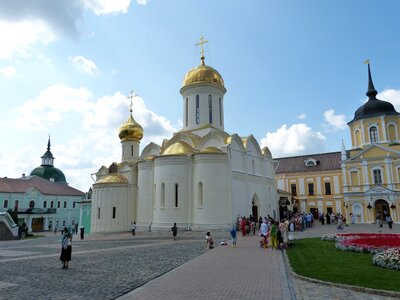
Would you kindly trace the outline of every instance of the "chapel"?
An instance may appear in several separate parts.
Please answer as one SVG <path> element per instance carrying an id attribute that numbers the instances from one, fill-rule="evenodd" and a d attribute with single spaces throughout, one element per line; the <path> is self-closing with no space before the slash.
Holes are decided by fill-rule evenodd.
<path id="1" fill-rule="evenodd" d="M 96 181 L 93 185 L 91 226 L 92 232 L 113 232 L 129 230 L 131 223 L 136 222 L 137 230 L 170 229 L 174 222 L 179 228 L 187 230 L 224 229 L 231 228 L 238 216 L 277 216 L 277 194 L 274 164 L 271 153 L 267 147 L 261 149 L 253 135 L 241 136 L 225 132 L 224 123 L 224 103 L 227 90 L 222 76 L 217 70 L 206 64 L 203 48 L 205 40 L 201 39 L 201 53 L 200 64 L 187 72 L 180 90 L 183 112 L 183 124 L 182 129 L 174 133 L 172 137 L 163 141 L 161 145 L 151 142 L 142 149 L 140 143 L 145 132 L 132 116 L 132 104 L 128 119 L 119 129 L 122 150 L 121 161 L 112 163 L 109 167 L 103 166 L 96 172 Z"/>

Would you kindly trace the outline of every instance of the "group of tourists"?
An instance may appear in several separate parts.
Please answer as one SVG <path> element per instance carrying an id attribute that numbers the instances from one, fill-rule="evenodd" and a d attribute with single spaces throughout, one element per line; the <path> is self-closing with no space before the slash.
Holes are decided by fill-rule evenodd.
<path id="1" fill-rule="evenodd" d="M 264 248 L 279 249 L 284 249 L 288 246 L 289 238 L 288 233 L 289 225 L 289 221 L 286 219 L 282 219 L 280 222 L 276 220 L 272 219 L 264 218 L 263 222 L 260 225 L 260 234 L 261 238 L 260 243 L 260 247 Z"/>

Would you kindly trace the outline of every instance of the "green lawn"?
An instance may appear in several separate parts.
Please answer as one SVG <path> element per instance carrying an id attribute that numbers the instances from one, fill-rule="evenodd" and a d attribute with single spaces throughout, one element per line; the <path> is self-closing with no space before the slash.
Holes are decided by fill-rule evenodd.
<path id="1" fill-rule="evenodd" d="M 287 249 L 287 254 L 291 265 L 294 272 L 300 275 L 325 281 L 378 289 L 394 291 L 400 291 L 400 271 L 389 270 L 373 265 L 372 260 L 372 254 L 351 252 L 347 251 L 337 250 L 334 242 L 322 241 L 318 238 L 306 239 L 296 240 L 294 247 Z"/>

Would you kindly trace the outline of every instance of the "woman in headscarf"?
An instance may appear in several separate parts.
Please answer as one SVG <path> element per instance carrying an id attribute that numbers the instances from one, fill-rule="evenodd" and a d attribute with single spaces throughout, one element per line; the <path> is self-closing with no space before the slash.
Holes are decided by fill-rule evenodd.
<path id="1" fill-rule="evenodd" d="M 66 228 L 64 228 L 64 234 L 61 243 L 62 246 L 61 251 L 60 259 L 63 263 L 62 269 L 67 269 L 69 266 L 69 261 L 71 260 L 72 246 L 72 235 L 68 229 Z"/>

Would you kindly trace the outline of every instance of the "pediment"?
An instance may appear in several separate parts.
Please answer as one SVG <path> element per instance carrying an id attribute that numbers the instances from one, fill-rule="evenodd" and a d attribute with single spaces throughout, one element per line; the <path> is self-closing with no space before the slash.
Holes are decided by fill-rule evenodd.
<path id="1" fill-rule="evenodd" d="M 393 193 L 394 191 L 382 186 L 376 186 L 365 192 L 366 195 L 370 195 L 371 196 L 383 194 Z"/>
<path id="2" fill-rule="evenodd" d="M 372 158 L 376 157 L 397 156 L 395 157 L 400 156 L 400 152 L 392 149 L 388 147 L 377 144 L 372 144 L 374 145 L 370 145 L 355 155 L 349 158 L 349 160 L 354 160 Z"/>

